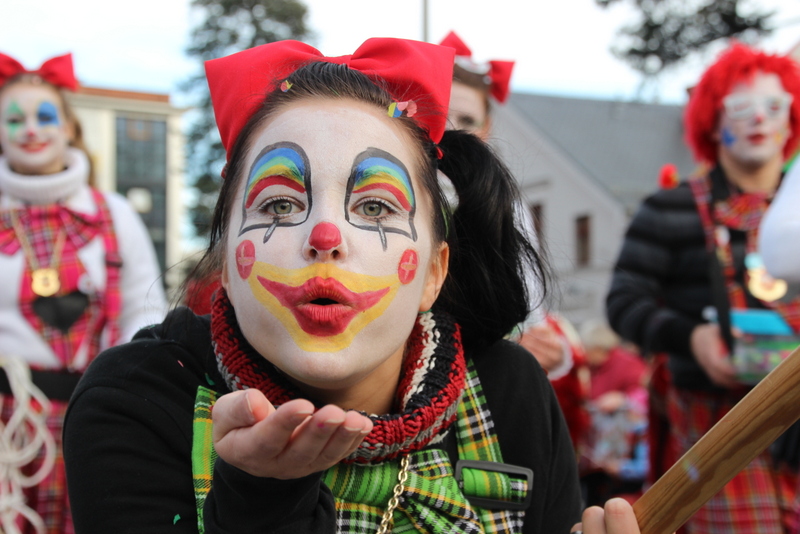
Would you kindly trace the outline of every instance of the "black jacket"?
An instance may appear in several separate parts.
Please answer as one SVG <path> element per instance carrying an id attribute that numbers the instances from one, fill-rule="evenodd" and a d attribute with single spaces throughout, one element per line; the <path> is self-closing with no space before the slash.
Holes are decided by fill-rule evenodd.
<path id="1" fill-rule="evenodd" d="M 64 449 L 72 511 L 77 533 L 197 533 L 191 465 L 192 412 L 198 385 L 211 385 L 221 393 L 228 392 L 211 351 L 209 318 L 196 316 L 184 308 L 174 311 L 163 324 L 140 332 L 131 343 L 105 351 L 92 363 L 73 396 L 65 422 Z M 532 503 L 525 516 L 524 533 L 567 533 L 580 516 L 580 501 L 575 458 L 563 418 L 546 376 L 534 358 L 522 348 L 505 340 L 469 356 L 474 361 L 494 423 L 505 463 L 529 467 L 534 473 Z M 318 474 L 290 481 L 253 477 L 218 459 L 212 489 L 205 506 L 206 533 L 335 533 L 335 514 L 332 495 Z M 452 455 L 455 446 L 442 447 Z"/>
<path id="2" fill-rule="evenodd" d="M 688 182 L 682 182 L 678 187 L 659 191 L 645 200 L 634 217 L 626 233 L 621 251 L 614 269 L 611 285 L 606 302 L 609 323 L 622 337 L 637 344 L 644 353 L 668 352 L 670 359 L 670 369 L 676 387 L 698 390 L 716 390 L 691 353 L 690 338 L 693 328 L 704 321 L 702 313 L 705 307 L 715 306 L 712 292 L 710 264 L 702 223 Z M 731 246 L 737 281 L 744 282 L 745 232 L 729 229 Z M 710 173 L 713 199 L 723 199 L 730 195 L 728 183 L 721 169 L 717 167 Z M 752 297 L 748 297 L 752 306 L 761 307 Z"/>

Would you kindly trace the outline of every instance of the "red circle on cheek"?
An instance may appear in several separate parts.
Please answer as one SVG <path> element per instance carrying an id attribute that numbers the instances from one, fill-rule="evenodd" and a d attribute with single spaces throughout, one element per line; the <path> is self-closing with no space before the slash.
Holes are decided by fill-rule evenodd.
<path id="1" fill-rule="evenodd" d="M 253 265 L 255 261 L 255 248 L 252 242 L 248 240 L 245 240 L 238 245 L 236 251 L 236 263 L 239 275 L 243 279 L 247 279 L 251 273 Z"/>
<path id="2" fill-rule="evenodd" d="M 408 284 L 414 280 L 418 265 L 418 256 L 415 250 L 411 249 L 407 249 L 401 257 L 398 268 L 398 276 L 402 284 Z"/>

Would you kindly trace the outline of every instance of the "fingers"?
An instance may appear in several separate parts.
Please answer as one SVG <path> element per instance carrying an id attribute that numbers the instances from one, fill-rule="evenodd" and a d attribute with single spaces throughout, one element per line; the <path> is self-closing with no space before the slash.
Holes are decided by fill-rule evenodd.
<path id="1" fill-rule="evenodd" d="M 272 405 L 261 392 L 250 389 L 224 395 L 217 400 L 212 410 L 213 432 L 213 437 L 215 441 L 226 435 L 234 429 L 251 426 L 267 417 L 274 409 Z"/>
<path id="2" fill-rule="evenodd" d="M 724 387 L 731 388 L 735 387 L 740 384 L 735 370 L 728 360 L 716 362 L 718 363 L 714 366 L 710 366 L 707 370 L 712 381 L 716 384 Z"/>
<path id="3" fill-rule="evenodd" d="M 372 429 L 372 421 L 357 412 L 346 412 L 335 406 L 329 405 L 318 410 L 294 435 L 291 444 L 278 456 L 278 461 L 298 467 L 303 466 L 309 473 L 328 468 L 353 452 Z"/>
<path id="4" fill-rule="evenodd" d="M 691 335 L 690 344 L 695 358 L 711 380 L 718 385 L 730 388 L 739 385 L 736 372 L 728 357 L 727 348 L 721 336 L 719 326 L 715 324 L 704 324 L 696 326 Z"/>
<path id="5" fill-rule="evenodd" d="M 596 506 L 588 508 L 584 511 L 581 524 L 576 525 L 572 528 L 573 532 L 582 530 L 583 534 L 641 534 L 631 505 L 623 499 L 615 498 L 606 502 L 605 507 L 601 508 Z"/>
<path id="6" fill-rule="evenodd" d="M 721 351 L 713 358 L 708 359 L 704 367 L 712 381 L 716 384 L 721 386 L 730 388 L 738 385 L 737 374 L 735 368 L 726 354 Z"/>
<path id="7" fill-rule="evenodd" d="M 559 336 L 551 327 L 543 325 L 538 325 L 528 329 L 522 336 L 519 341 L 520 345 L 533 354 L 545 370 L 551 370 L 560 365 L 564 358 L 564 347 Z"/>
<path id="8" fill-rule="evenodd" d="M 262 419 L 253 428 L 256 442 L 265 455 L 275 456 L 279 455 L 294 437 L 308 422 L 314 413 L 314 406 L 310 401 L 303 399 L 294 399 L 282 405 L 266 418 Z"/>
<path id="9" fill-rule="evenodd" d="M 270 461 L 284 450 L 298 426 L 310 417 L 314 408 L 313 404 L 306 400 L 298 399 L 288 402 L 277 411 L 260 391 L 250 389 L 224 395 L 217 400 L 212 411 L 214 446 L 220 457 L 229 463 L 251 474 L 259 476 L 268 476 Z"/>
<path id="10" fill-rule="evenodd" d="M 582 516 L 582 532 L 585 534 L 607 534 L 604 517 L 604 510 L 596 506 L 585 509 Z"/>
<path id="11" fill-rule="evenodd" d="M 607 534 L 640 534 L 638 524 L 631 505 L 623 499 L 619 498 L 614 498 L 606 502 L 605 507 L 605 525 L 607 530 Z"/>
<path id="12" fill-rule="evenodd" d="M 245 390 L 222 396 L 215 405 L 212 413 L 213 423 L 213 437 L 216 450 L 223 460 L 253 475 L 285 479 L 297 478 L 329 468 L 354 451 L 372 429 L 372 421 L 358 412 L 346 411 L 332 404 L 314 412 L 313 403 L 303 399 L 292 400 L 275 409 L 262 393 L 256 390 Z"/>

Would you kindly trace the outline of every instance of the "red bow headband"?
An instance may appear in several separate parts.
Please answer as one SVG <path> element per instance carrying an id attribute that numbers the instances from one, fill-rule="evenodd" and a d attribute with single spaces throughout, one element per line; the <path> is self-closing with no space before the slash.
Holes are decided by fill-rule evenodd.
<path id="1" fill-rule="evenodd" d="M 7 81 L 16 76 L 22 74 L 31 74 L 36 75 L 57 88 L 68 89 L 74 92 L 78 87 L 78 83 L 75 77 L 72 58 L 72 54 L 70 53 L 52 58 L 46 61 L 36 70 L 27 70 L 21 63 L 7 55 L 0 53 L 0 86 L 4 85 Z"/>
<path id="2" fill-rule="evenodd" d="M 396 100 L 412 100 L 432 103 L 431 113 L 418 113 L 414 119 L 427 130 L 432 141 L 437 144 L 444 133 L 450 94 L 454 56 L 452 49 L 424 42 L 389 38 L 374 38 L 366 41 L 351 55 L 327 58 L 314 48 L 301 42 L 288 40 L 265 44 L 218 59 L 207 61 L 205 67 L 217 124 L 225 150 L 229 153 L 241 130 L 267 95 L 302 65 L 316 61 L 343 64 L 368 76 L 386 81 L 390 92 Z"/>
<path id="3" fill-rule="evenodd" d="M 470 49 L 455 32 L 452 31 L 441 41 L 440 45 L 449 47 L 454 49 L 456 54 L 456 63 L 468 70 L 477 74 L 486 74 L 491 82 L 490 87 L 491 94 L 497 101 L 501 103 L 505 102 L 508 96 L 510 80 L 514 64 L 513 61 L 492 60 L 486 65 L 480 65 L 473 62 L 472 58 L 472 53 Z"/>

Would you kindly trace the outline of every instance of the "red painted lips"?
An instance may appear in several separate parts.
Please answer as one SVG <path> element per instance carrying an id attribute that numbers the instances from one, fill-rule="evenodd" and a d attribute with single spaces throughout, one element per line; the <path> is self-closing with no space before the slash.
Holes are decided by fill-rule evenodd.
<path id="1" fill-rule="evenodd" d="M 313 277 L 299 286 L 290 286 L 258 276 L 257 278 L 264 288 L 276 297 L 294 316 L 302 330 L 309 334 L 317 336 L 332 336 L 342 333 L 357 314 L 366 311 L 380 301 L 390 288 L 356 293 L 351 291 L 338 281 L 332 278 Z"/>
<path id="2" fill-rule="evenodd" d="M 26 142 L 28 143 L 23 143 L 19 145 L 25 152 L 32 153 L 36 153 L 41 151 L 48 147 L 50 143 L 48 142 Z"/>

